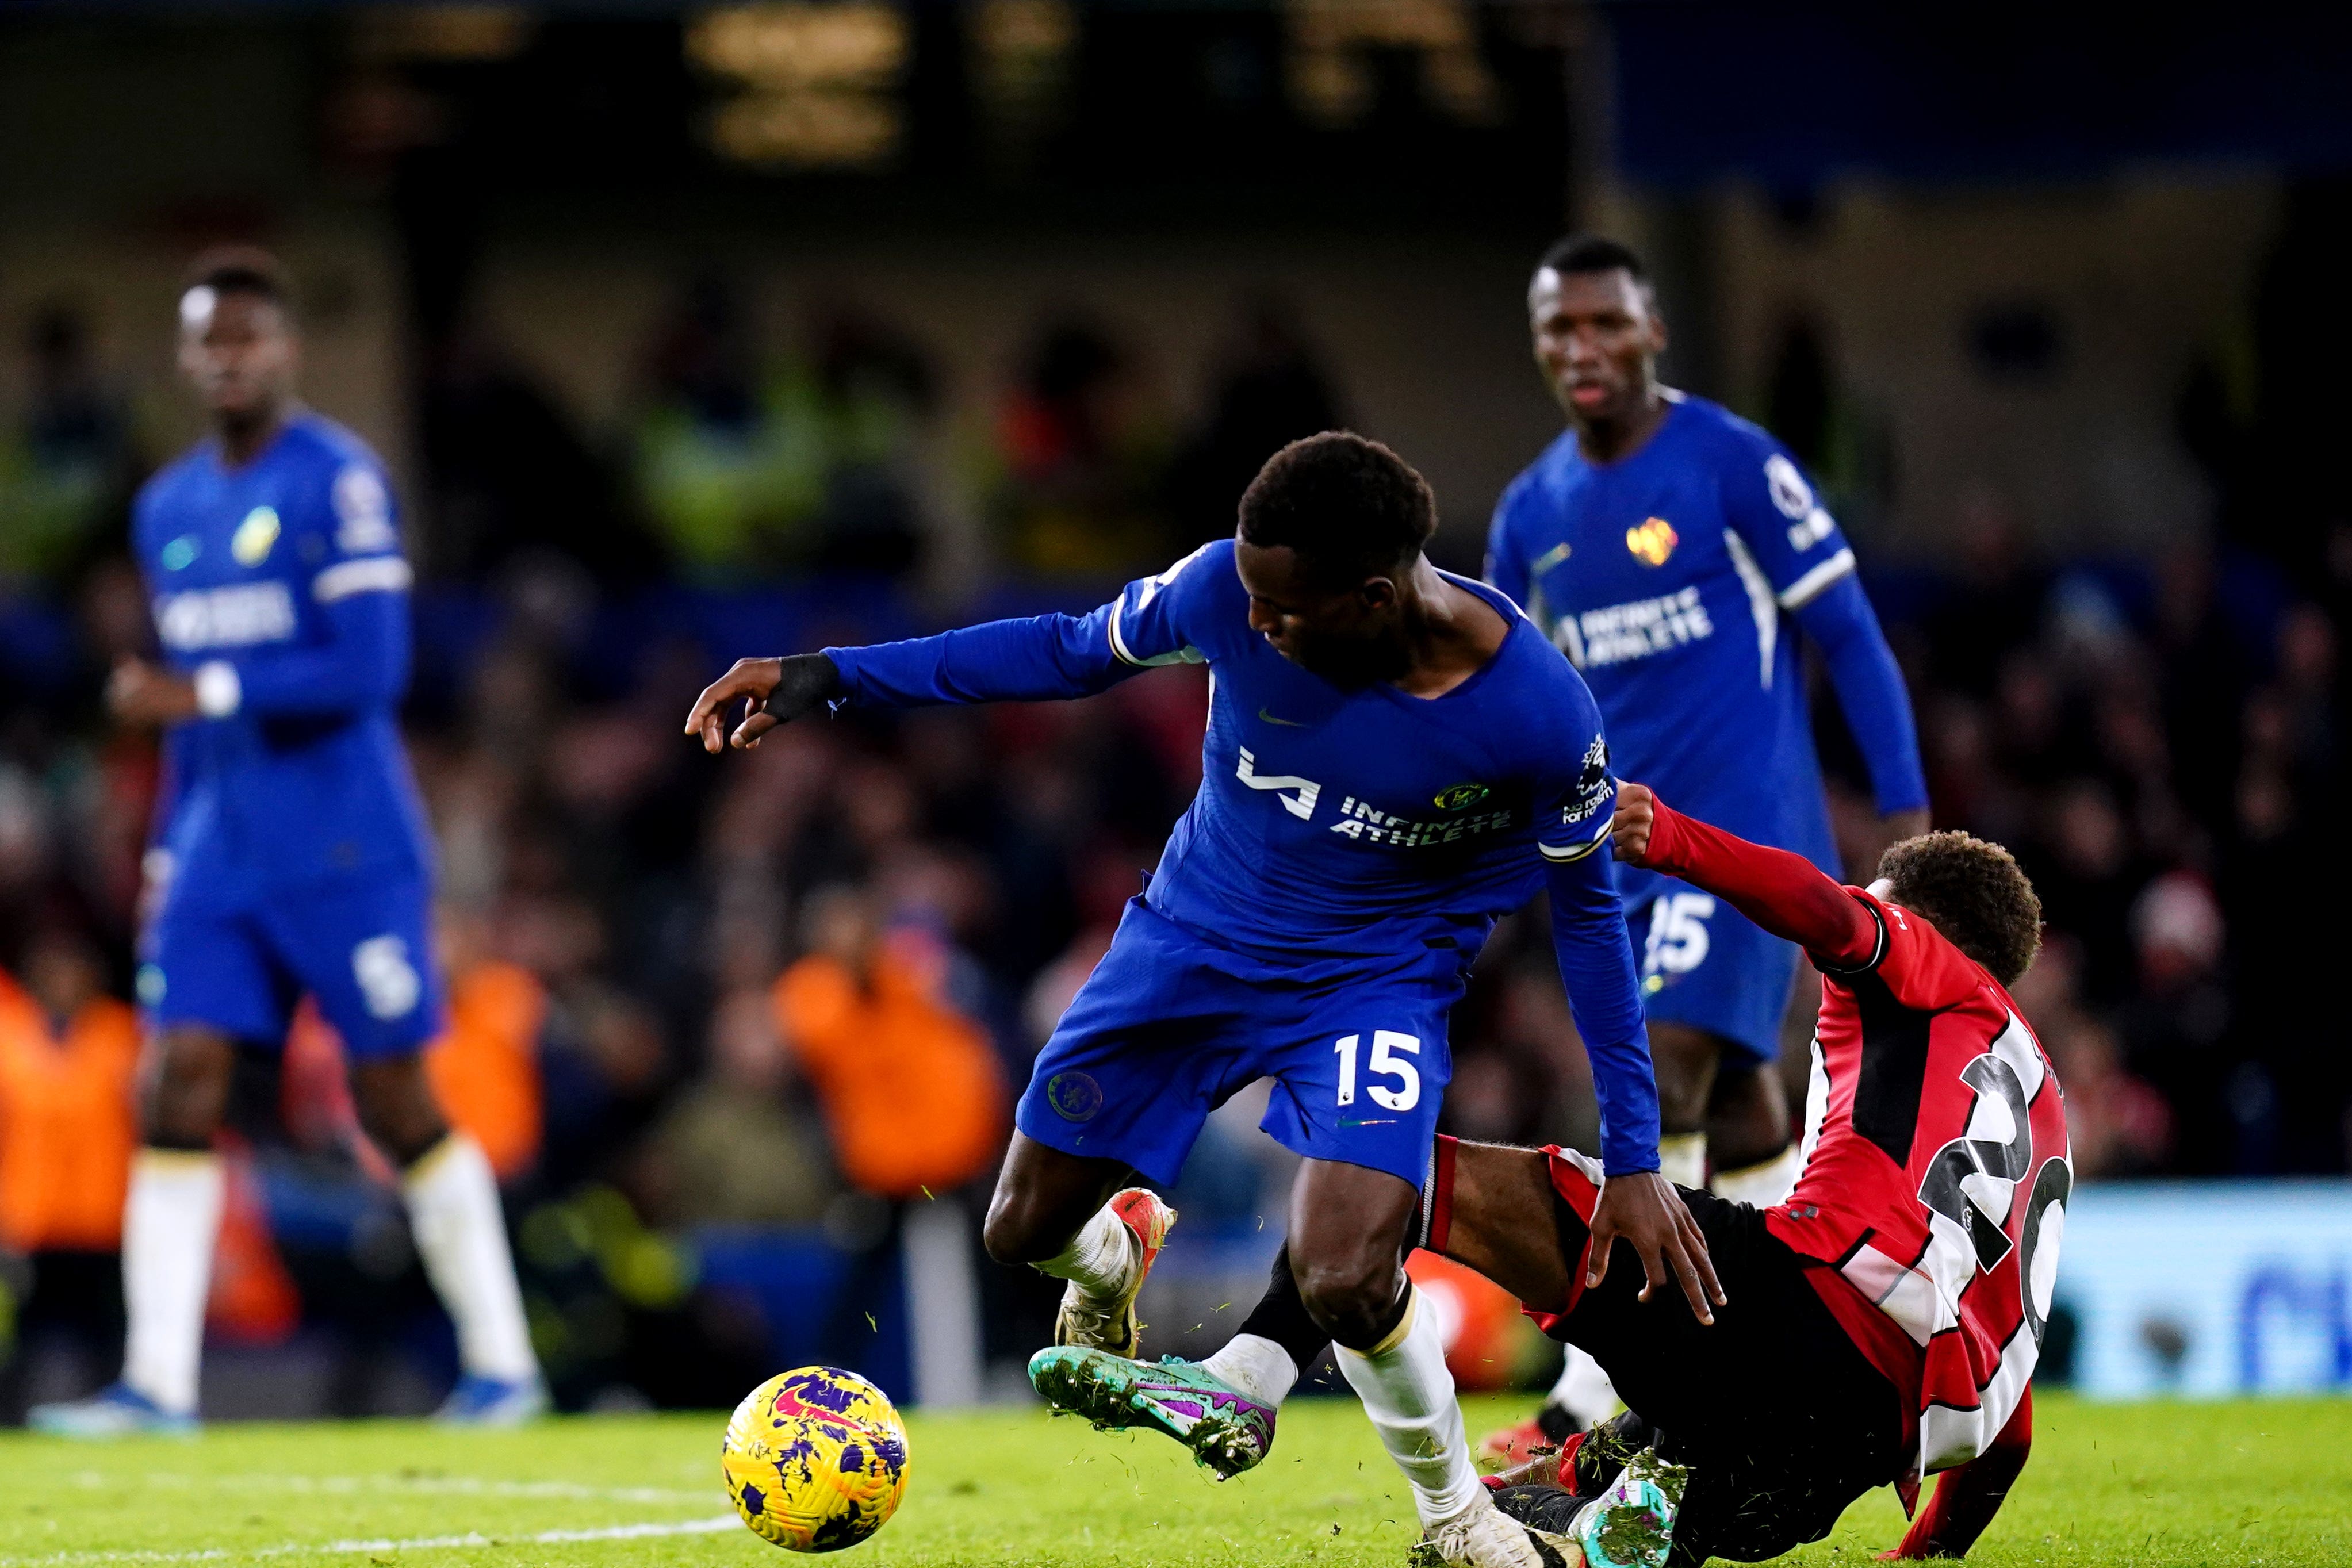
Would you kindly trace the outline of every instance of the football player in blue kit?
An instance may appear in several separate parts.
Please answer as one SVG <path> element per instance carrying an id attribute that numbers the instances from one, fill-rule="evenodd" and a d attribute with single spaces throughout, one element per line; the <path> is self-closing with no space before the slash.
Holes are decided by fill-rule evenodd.
<path id="1" fill-rule="evenodd" d="M 1889 840 L 1926 831 L 1927 797 L 1905 684 L 1855 573 L 1855 556 L 1790 454 L 1767 433 L 1712 402 L 1659 384 L 1655 366 L 1667 335 L 1641 260 L 1624 245 L 1590 235 L 1559 241 L 1539 261 L 1528 295 L 1535 358 L 1570 426 L 1503 495 L 1492 522 L 1486 578 L 1526 608 L 1584 675 L 1609 728 L 1615 767 L 1750 841 L 1797 852 L 1840 875 L 1811 732 L 1797 633 L 1814 643 L 1865 762 Z M 1673 1181 L 1763 1207 L 1785 1197 L 1798 1163 L 1776 1057 L 1799 955 L 1725 903 L 1654 873 L 1621 865 L 1616 878 L 1636 947 L 1661 1098 L 1663 1168 Z M 1576 1352 L 1538 1424 L 1553 1442 L 1607 1414 L 1614 1398 L 1588 1360 Z"/>
<path id="2" fill-rule="evenodd" d="M 120 1380 L 89 1400 L 37 1408 L 33 1425 L 75 1437 L 189 1428 L 195 1420 L 204 1314 L 225 1180 L 215 1145 L 239 1050 L 278 1050 L 305 993 L 342 1036 L 361 1123 L 398 1167 L 418 1253 L 457 1327 L 464 1374 L 442 1414 L 467 1423 L 512 1423 L 542 1410 L 546 1397 L 526 1330 L 494 1177 L 480 1147 L 445 1122 L 425 1078 L 419 1052 L 439 1028 L 440 992 L 428 929 L 431 841 L 394 718 L 408 677 L 410 579 L 382 465 L 357 436 L 295 401 L 299 343 L 279 268 L 266 254 L 236 250 L 202 259 L 180 302 L 179 362 L 205 405 L 213 434 L 153 476 L 135 501 L 132 533 L 164 659 L 118 667 L 107 695 L 119 720 L 164 728 L 166 794 L 150 851 L 139 988 L 151 1039 L 122 1249 L 129 1335 Z"/>
<path id="3" fill-rule="evenodd" d="M 1450 1065 L 1446 1018 L 1494 922 L 1544 885 L 1551 896 L 1558 961 L 1591 1055 L 1602 1109 L 1608 1230 L 1633 1244 L 1654 1287 L 1680 1286 L 1702 1318 L 1721 1297 L 1679 1197 L 1657 1174 L 1655 1102 L 1630 948 L 1604 847 L 1615 789 L 1598 714 L 1576 673 L 1501 593 L 1437 570 L 1422 553 L 1436 520 L 1427 485 L 1385 446 L 1329 433 L 1294 444 L 1270 459 L 1241 501 L 1236 538 L 1208 545 L 1089 615 L 1000 622 L 908 642 L 740 663 L 700 695 L 687 725 L 715 753 L 827 704 L 877 706 L 1084 696 L 1157 664 L 1206 663 L 1213 677 L 1202 786 L 1106 954 L 1037 1060 L 985 1227 L 991 1255 L 1067 1281 L 1058 1343 L 1135 1354 L 1134 1298 L 1172 1216 L 1129 1180 L 1172 1181 L 1211 1110 L 1261 1076 L 1276 1080 L 1265 1130 L 1303 1156 L 1286 1243 L 1306 1333 L 1342 1345 L 1341 1366 L 1409 1483 L 1434 1554 L 1451 1563 L 1539 1564 L 1559 1550 L 1495 1511 L 1475 1479 L 1437 1326 L 1401 1269 Z M 1276 1406 L 1298 1374 L 1273 1335 L 1245 1332 L 1214 1367 L 1196 1450 L 1228 1461 L 1265 1451 Z M 1044 1388 L 1061 1353 L 1045 1351 L 1032 1368 Z"/>

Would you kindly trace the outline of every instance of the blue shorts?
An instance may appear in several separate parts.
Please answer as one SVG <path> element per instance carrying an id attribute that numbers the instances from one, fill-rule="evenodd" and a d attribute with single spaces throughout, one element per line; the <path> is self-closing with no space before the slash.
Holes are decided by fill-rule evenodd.
<path id="1" fill-rule="evenodd" d="M 441 1028 L 441 985 L 429 935 L 430 893 L 423 878 L 397 873 L 390 878 L 341 879 L 269 894 L 236 905 L 194 904 L 172 888 L 142 940 L 138 990 L 152 1026 L 203 1025 L 247 1043 L 281 1045 L 301 996 L 311 995 L 352 1061 L 401 1055 L 421 1050 Z"/>
<path id="2" fill-rule="evenodd" d="M 1640 969 L 1644 1014 L 1648 1021 L 1683 1024 L 1708 1031 L 1727 1041 L 1727 1065 L 1767 1066 L 1779 1059 L 1781 1024 L 1792 993 L 1800 955 L 1795 946 L 1760 929 L 1725 901 L 1664 876 L 1627 877 L 1620 871 L 1627 925 Z"/>
<path id="3" fill-rule="evenodd" d="M 1037 1058 L 1015 1122 L 1029 1138 L 1068 1154 L 1120 1160 L 1158 1184 L 1173 1182 L 1211 1111 L 1261 1076 L 1276 1080 L 1261 1127 L 1299 1155 L 1381 1169 L 1418 1187 L 1426 1173 L 1450 1064 L 1446 1018 L 1464 988 L 1459 951 L 1430 948 L 1392 960 L 1322 959 L 1271 964 L 1212 942 L 1132 899 L 1111 945 Z"/>

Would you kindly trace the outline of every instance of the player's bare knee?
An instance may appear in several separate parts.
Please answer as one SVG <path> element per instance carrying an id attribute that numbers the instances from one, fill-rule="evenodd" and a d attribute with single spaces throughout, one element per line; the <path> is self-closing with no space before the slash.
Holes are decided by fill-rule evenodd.
<path id="1" fill-rule="evenodd" d="M 1668 1058 L 1661 1058 L 1655 1067 L 1662 1131 L 1669 1134 L 1705 1131 L 1707 1124 L 1712 1073 L 1700 1073 Z"/>
<path id="2" fill-rule="evenodd" d="M 434 1096 L 418 1057 L 412 1055 L 359 1064 L 351 1074 L 355 1109 L 363 1130 L 394 1163 L 404 1167 L 414 1164 L 446 1138 L 449 1129 Z"/>
<path id="3" fill-rule="evenodd" d="M 1310 1316 L 1337 1343 L 1361 1350 L 1378 1343 L 1394 1326 L 1402 1289 L 1393 1258 L 1369 1260 L 1308 1260 L 1303 1262 L 1294 1256 L 1294 1269 L 1303 1301 Z"/>
<path id="4" fill-rule="evenodd" d="M 1659 1087 L 1661 1133 L 1665 1136 L 1700 1133 L 1707 1131 L 1707 1119 L 1702 1098 L 1670 1093 L 1662 1079 Z"/>
<path id="5" fill-rule="evenodd" d="M 142 1139 L 152 1147 L 207 1149 L 223 1119 L 235 1066 L 234 1047 L 224 1038 L 207 1030 L 169 1029 L 157 1040 L 155 1061 L 142 1099 Z"/>
<path id="6" fill-rule="evenodd" d="M 1050 1222 L 1052 1218 L 1033 1196 L 1000 1186 L 993 1196 L 983 1225 L 983 1246 L 993 1261 L 1009 1266 L 1032 1264 L 1054 1258 L 1068 1246 L 1076 1226 L 1066 1228 Z"/>
<path id="7" fill-rule="evenodd" d="M 1774 1070 L 1751 1066 L 1727 1070 L 1719 1075 L 1707 1113 L 1706 1128 L 1718 1169 L 1737 1168 L 1771 1158 L 1790 1143 L 1792 1131 L 1785 1094 Z"/>
<path id="8" fill-rule="evenodd" d="M 1653 1061 L 1663 1132 L 1672 1134 L 1705 1132 L 1720 1057 L 1721 1044 L 1714 1035 L 1688 1026 L 1664 1022 L 1650 1025 Z"/>

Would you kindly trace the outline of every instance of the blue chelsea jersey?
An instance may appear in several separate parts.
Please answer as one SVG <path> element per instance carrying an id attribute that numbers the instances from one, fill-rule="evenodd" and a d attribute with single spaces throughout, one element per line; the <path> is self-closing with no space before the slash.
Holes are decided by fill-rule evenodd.
<path id="1" fill-rule="evenodd" d="M 1169 916 L 1265 951 L 1334 950 L 1367 956 L 1449 942 L 1474 955 L 1498 916 L 1525 902 L 1541 883 L 1546 861 L 1565 864 L 1592 853 L 1605 837 L 1614 797 L 1600 717 L 1580 678 L 1545 643 L 1534 626 L 1484 586 L 1461 582 L 1505 613 L 1510 628 L 1497 654 L 1460 685 L 1437 698 L 1414 697 L 1385 681 L 1348 692 L 1292 664 L 1252 629 L 1230 542 L 1219 542 L 1129 596 L 1106 619 L 1121 656 L 1149 664 L 1180 657 L 1211 664 L 1212 688 L 1201 790 L 1173 831 L 1146 900 Z"/>
<path id="2" fill-rule="evenodd" d="M 1562 434 L 1505 493 L 1491 528 L 1487 577 L 1521 603 L 1582 674 L 1606 718 L 1619 777 L 1649 784 L 1677 809 L 1737 833 L 1832 865 L 1832 846 L 1790 616 L 1853 574 L 1855 557 L 1791 457 L 1766 433 L 1708 401 L 1673 392 L 1665 419 L 1643 447 L 1613 465 L 1593 465 L 1580 453 L 1573 430 Z"/>
<path id="3" fill-rule="evenodd" d="M 233 904 L 317 879 L 362 872 L 423 873 L 430 859 L 428 831 L 394 718 L 409 674 L 408 564 L 403 555 L 390 489 L 378 459 L 354 434 L 319 414 L 299 413 L 243 467 L 226 467 L 215 441 L 195 446 L 148 481 L 133 505 L 133 544 L 166 661 L 194 679 L 202 716 L 174 727 L 166 739 L 166 798 L 154 843 L 167 856 L 173 899 Z"/>
<path id="4" fill-rule="evenodd" d="M 1354 974 L 1443 970 L 1431 984 L 1455 988 L 1497 918 L 1545 886 L 1551 894 L 1556 954 L 1602 1097 L 1605 1147 L 1612 1171 L 1655 1168 L 1656 1109 L 1631 952 L 1604 850 L 1615 796 L 1600 715 L 1582 680 L 1506 598 L 1483 585 L 1450 578 L 1505 615 L 1509 629 L 1498 652 L 1467 680 L 1437 698 L 1414 697 L 1387 682 L 1345 690 L 1288 661 L 1253 629 L 1231 539 L 1211 544 L 1091 614 L 993 622 L 911 642 L 824 651 L 841 671 L 848 702 L 885 706 L 1066 697 L 1095 693 L 1154 664 L 1207 664 L 1213 679 L 1200 790 L 1171 834 L 1145 896 L 1149 905 L 1202 937 L 1284 967 L 1304 985 L 1345 985 Z"/>
<path id="5" fill-rule="evenodd" d="M 1146 899 L 1166 915 L 1262 955 L 1374 958 L 1442 941 L 1474 953 L 1494 920 L 1533 894 L 1548 861 L 1568 863 L 1593 852 L 1608 829 L 1614 792 L 1599 716 L 1582 682 L 1527 619 L 1490 588 L 1453 579 L 1505 614 L 1510 628 L 1497 654 L 1460 685 L 1435 699 L 1412 696 L 1386 682 L 1345 690 L 1286 660 L 1252 628 L 1230 541 L 1213 542 L 1087 618 L 1061 618 L 1074 666 L 1054 690 L 1004 690 L 1005 663 L 981 642 L 1002 629 L 1044 626 L 1056 618 L 994 624 L 908 643 L 829 650 L 855 699 L 892 703 L 1082 695 L 1154 664 L 1207 663 L 1213 678 L 1200 791 L 1171 835 Z M 934 692 L 930 659 L 902 672 L 901 655 L 936 644 L 945 685 Z"/>

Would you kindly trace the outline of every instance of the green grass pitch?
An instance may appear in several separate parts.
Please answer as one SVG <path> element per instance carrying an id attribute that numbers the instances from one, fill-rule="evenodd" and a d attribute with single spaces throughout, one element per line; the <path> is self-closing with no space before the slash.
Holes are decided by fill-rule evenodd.
<path id="1" fill-rule="evenodd" d="M 435 1564 L 779 1566 L 785 1560 L 735 1522 L 716 1475 L 720 1415 L 560 1419 L 513 1434 L 449 1433 L 418 1423 L 220 1427 L 195 1439 L 79 1445 L 16 1434 L 0 1437 L 0 1568 L 188 1562 L 429 1568 Z M 1218 1487 L 1164 1439 L 1103 1434 L 1030 1410 L 911 1420 L 911 1489 L 897 1520 L 839 1562 L 912 1568 L 965 1564 L 1398 1565 L 1413 1533 L 1403 1488 L 1351 1403 L 1299 1402 L 1284 1414 L 1276 1458 L 1261 1470 Z M 2038 1403 L 2036 1451 L 2018 1490 L 1970 1561 L 1987 1563 L 2318 1564 L 2352 1563 L 2352 1401 L 2097 1406 L 2053 1397 Z M 1816 1565 L 1862 1563 L 1900 1536 L 1897 1505 L 1884 1490 L 1856 1504 L 1830 1540 L 1781 1561 Z M 1468 1411 L 1473 1431 L 1517 1411 L 1519 1401 L 1478 1400 Z"/>

